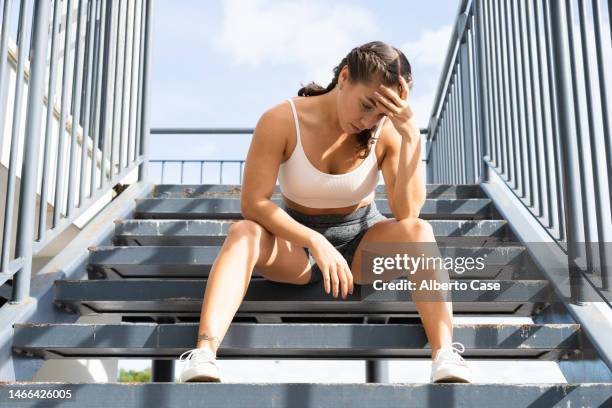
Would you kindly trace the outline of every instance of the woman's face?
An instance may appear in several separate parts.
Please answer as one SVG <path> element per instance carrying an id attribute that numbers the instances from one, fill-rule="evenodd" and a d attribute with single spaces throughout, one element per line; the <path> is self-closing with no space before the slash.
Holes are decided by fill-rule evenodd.
<path id="1" fill-rule="evenodd" d="M 352 83 L 348 80 L 348 67 L 344 66 L 340 74 L 338 82 L 342 84 L 342 88 L 338 93 L 338 119 L 343 130 L 348 133 L 352 133 L 356 134 L 366 129 L 373 129 L 384 115 L 381 105 L 375 103 L 374 93 L 382 82 L 372 80 L 370 84 Z"/>

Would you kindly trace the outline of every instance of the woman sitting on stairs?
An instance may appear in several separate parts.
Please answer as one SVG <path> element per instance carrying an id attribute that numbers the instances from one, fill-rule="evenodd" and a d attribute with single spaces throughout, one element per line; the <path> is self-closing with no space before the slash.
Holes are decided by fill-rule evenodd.
<path id="1" fill-rule="evenodd" d="M 312 83 L 300 89 L 297 96 L 272 107 L 258 121 L 246 159 L 241 197 L 242 219 L 232 225 L 209 274 L 204 297 L 196 347 L 181 355 L 188 357 L 180 378 L 182 382 L 219 382 L 220 376 L 216 361 L 216 352 L 247 290 L 254 268 L 267 280 L 300 285 L 323 281 L 325 291 L 344 298 L 353 291 L 353 284 L 364 285 L 372 282 L 361 269 L 361 251 L 365 244 L 391 242 L 436 243 L 431 224 L 418 217 L 427 196 L 422 171 L 420 134 L 407 101 L 412 85 L 411 67 L 404 53 L 378 40 L 352 49 L 334 70 L 334 78 L 326 88 Z M 452 343 L 452 302 L 423 300 L 415 302 L 432 351 L 431 382 L 471 382 L 471 371 Z M 378 211 L 374 200 L 380 169 L 383 173 L 389 207 L 395 217 L 388 219 Z M 271 199 L 278 178 L 284 204 L 279 208 Z"/>

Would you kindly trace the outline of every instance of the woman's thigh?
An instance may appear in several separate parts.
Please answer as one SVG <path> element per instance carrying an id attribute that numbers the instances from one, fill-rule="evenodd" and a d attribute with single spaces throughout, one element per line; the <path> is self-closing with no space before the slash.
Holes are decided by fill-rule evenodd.
<path id="1" fill-rule="evenodd" d="M 356 284 L 370 284 L 376 279 L 388 280 L 398 278 L 402 274 L 393 272 L 387 273 L 383 276 L 376 276 L 370 271 L 365 271 L 365 265 L 361 265 L 362 255 L 362 250 L 367 243 L 394 243 L 385 251 L 390 251 L 394 248 L 397 248 L 397 243 L 402 242 L 409 242 L 418 240 L 431 230 L 429 223 L 421 219 L 407 219 L 399 221 L 394 218 L 379 221 L 368 229 L 361 239 L 355 251 L 350 268 Z"/>
<path id="2" fill-rule="evenodd" d="M 296 284 L 305 284 L 309 282 L 312 273 L 310 264 L 304 248 L 271 233 L 258 223 L 251 220 L 241 220 L 238 229 L 250 233 L 254 236 L 258 237 L 259 255 L 255 266 L 255 270 L 266 279 L 277 282 Z"/>

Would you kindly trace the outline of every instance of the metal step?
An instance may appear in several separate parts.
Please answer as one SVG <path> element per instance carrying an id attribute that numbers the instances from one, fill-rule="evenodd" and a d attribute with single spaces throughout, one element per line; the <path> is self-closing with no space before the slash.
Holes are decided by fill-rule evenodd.
<path id="1" fill-rule="evenodd" d="M 134 406 L 136 401 L 142 405 L 151 401 L 153 406 L 164 406 L 163 400 L 174 406 L 193 406 L 195 401 L 202 402 L 202 406 L 213 408 L 240 407 L 295 408 L 378 407 L 382 408 L 395 407 L 488 407 L 505 408 L 528 407 L 577 407 L 581 406 L 602 407 L 611 406 L 612 384 L 606 383 L 500 384 L 461 384 L 395 383 L 389 384 L 337 383 L 130 383 L 47 383 L 21 382 L 0 384 L 0 389 L 5 399 L 18 392 L 27 394 L 28 390 L 45 390 L 49 396 L 54 389 L 59 393 L 71 390 L 72 399 L 53 399 L 52 407 L 82 407 L 98 408 Z M 18 407 L 26 408 L 42 407 L 40 399 L 19 399 Z"/>
<path id="2" fill-rule="evenodd" d="M 425 357 L 430 355 L 429 346 L 422 324 L 264 324 L 232 323 L 217 354 L 221 357 L 242 358 L 246 357 L 305 358 L 352 358 L 375 357 L 385 358 L 414 357 Z M 14 325 L 13 351 L 43 358 L 79 358 L 92 357 L 176 359 L 181 353 L 194 347 L 198 329 L 198 323 L 157 324 L 143 323 L 100 324 L 50 324 L 29 323 Z M 579 348 L 580 325 L 576 324 L 456 324 L 453 331 L 454 341 L 461 342 L 465 347 L 464 355 L 474 357 L 525 358 L 556 359 Z"/>
<path id="3" fill-rule="evenodd" d="M 137 245 L 141 246 L 164 245 L 168 246 L 177 245 L 222 245 L 226 237 L 230 227 L 237 220 L 222 219 L 218 220 L 115 220 L 115 243 L 121 245 Z M 509 230 L 506 220 L 433 220 L 429 222 L 432 225 L 437 242 L 441 244 L 446 243 L 462 244 L 483 245 L 490 243 L 498 244 L 509 239 Z"/>
<path id="4" fill-rule="evenodd" d="M 238 184 L 234 185 L 224 184 L 177 184 L 160 184 L 155 186 L 150 196 L 156 198 L 184 198 L 207 197 L 240 196 L 242 189 L 242 185 Z M 427 198 L 486 198 L 486 195 L 478 184 L 426 184 L 426 190 Z M 386 196 L 386 191 L 385 186 L 381 184 L 376 187 L 375 195 Z M 280 187 L 276 184 L 273 194 L 279 195 L 281 192 Z"/>
<path id="5" fill-rule="evenodd" d="M 90 279 L 104 279 L 140 277 L 161 277 L 174 278 L 207 277 L 210 270 L 220 250 L 219 246 L 126 246 L 122 247 L 89 247 L 90 252 L 88 270 Z M 529 258 L 524 246 L 484 247 L 462 247 L 440 246 L 440 253 L 442 257 L 485 257 L 484 268 L 480 270 L 474 269 L 459 274 L 449 271 L 451 278 L 464 279 L 476 278 L 483 279 L 531 279 L 537 276 L 534 272 L 522 271 L 531 265 Z M 259 275 L 256 269 L 254 275 Z"/>
<path id="6" fill-rule="evenodd" d="M 214 198 L 150 198 L 136 199 L 136 209 L 135 218 L 178 219 L 214 219 L 221 218 L 242 219 L 240 198 Z M 427 199 L 420 213 L 420 217 L 427 219 L 478 219 L 493 218 L 494 212 L 490 199 L 485 198 L 469 199 Z M 388 217 L 393 217 L 385 197 L 376 200 L 376 206 L 382 214 Z M 272 197 L 271 200 L 279 206 L 283 205 L 280 197 Z"/>
<path id="7" fill-rule="evenodd" d="M 133 315 L 156 315 L 179 312 L 183 315 L 196 315 L 200 313 L 206 280 L 168 280 L 132 279 L 128 280 L 55 280 L 55 303 L 61 308 L 78 312 L 82 314 L 107 313 Z M 305 285 L 294 285 L 273 282 L 261 279 L 253 279 L 238 312 L 267 313 L 298 312 L 308 311 L 311 315 L 325 317 L 330 313 L 396 313 L 417 312 L 409 291 L 372 291 L 371 287 L 356 286 L 352 295 L 348 295 L 346 299 L 336 298 L 325 293 L 321 284 Z M 471 288 L 468 283 L 468 290 L 456 290 L 452 292 L 453 309 L 456 314 L 462 311 L 489 313 L 513 313 L 523 305 L 529 303 L 552 301 L 552 292 L 547 280 L 510 281 L 484 281 L 480 284 L 499 284 L 500 289 L 483 291 Z"/>

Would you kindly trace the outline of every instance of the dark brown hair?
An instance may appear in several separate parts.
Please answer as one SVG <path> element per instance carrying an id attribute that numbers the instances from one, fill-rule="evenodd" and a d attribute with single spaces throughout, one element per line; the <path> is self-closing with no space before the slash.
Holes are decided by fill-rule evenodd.
<path id="1" fill-rule="evenodd" d="M 372 41 L 352 49 L 333 70 L 334 76 L 332 80 L 325 88 L 313 82 L 302 87 L 298 92 L 298 96 L 314 96 L 324 94 L 331 91 L 337 85 L 339 74 L 344 66 L 348 64 L 349 76 L 349 82 L 354 83 L 370 84 L 374 80 L 379 80 L 386 86 L 399 86 L 399 75 L 403 76 L 411 91 L 413 84 L 411 66 L 404 54 L 396 48 L 381 41 Z M 358 145 L 358 150 L 362 152 L 362 158 L 369 153 L 372 135 L 370 129 L 365 129 L 357 135 Z"/>

